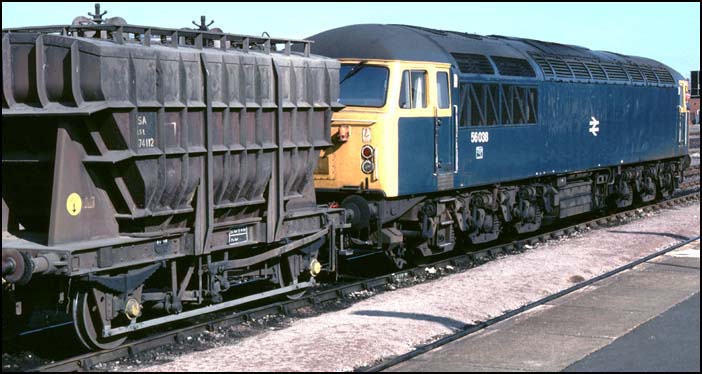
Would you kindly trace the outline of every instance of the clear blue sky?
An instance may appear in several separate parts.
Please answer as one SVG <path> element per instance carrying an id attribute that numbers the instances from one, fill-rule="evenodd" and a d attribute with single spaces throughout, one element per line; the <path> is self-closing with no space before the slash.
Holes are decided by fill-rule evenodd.
<path id="1" fill-rule="evenodd" d="M 204 15 L 215 20 L 215 26 L 232 33 L 259 35 L 265 30 L 273 37 L 303 38 L 328 29 L 359 23 L 398 23 L 474 33 L 483 35 L 494 34 L 523 37 L 583 46 L 595 50 L 603 50 L 652 58 L 669 65 L 688 78 L 690 70 L 698 70 L 700 65 L 700 3 L 562 3 L 287 3 L 221 3 L 191 2 L 147 3 L 143 2 L 125 3 L 101 2 L 102 10 L 108 10 L 106 17 L 120 16 L 132 24 L 177 28 L 192 26 L 190 22 Z M 74 17 L 94 11 L 94 3 L 2 3 L 2 28 L 70 23 Z"/>

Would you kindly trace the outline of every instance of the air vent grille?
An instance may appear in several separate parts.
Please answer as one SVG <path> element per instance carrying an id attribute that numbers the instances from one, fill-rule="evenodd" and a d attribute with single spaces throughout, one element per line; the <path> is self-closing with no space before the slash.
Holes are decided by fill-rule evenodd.
<path id="1" fill-rule="evenodd" d="M 607 74 L 609 80 L 625 81 L 629 81 L 628 76 L 624 70 L 621 66 L 609 63 L 601 63 L 602 66 Z"/>
<path id="2" fill-rule="evenodd" d="M 495 56 L 490 57 L 496 65 L 499 74 L 508 76 L 536 77 L 535 73 L 528 61 L 523 59 Z"/>
<path id="3" fill-rule="evenodd" d="M 565 61 L 558 59 L 547 59 L 553 68 L 555 72 L 557 77 L 568 78 L 573 78 L 573 73 L 565 62 Z"/>
<path id="4" fill-rule="evenodd" d="M 676 84 L 672 75 L 668 70 L 659 68 L 654 68 L 654 72 L 657 76 L 659 80 L 660 83 L 665 84 Z"/>
<path id="5" fill-rule="evenodd" d="M 633 82 L 643 83 L 645 82 L 644 77 L 640 70 L 635 66 L 631 65 L 629 65 L 623 66 Z"/>
<path id="6" fill-rule="evenodd" d="M 596 60 L 568 59 L 555 56 L 547 56 L 532 54 L 531 56 L 542 71 L 545 78 L 551 80 L 567 80 L 605 82 L 626 82 L 650 85 L 675 85 L 675 79 L 669 70 L 659 66 L 648 66 L 631 63 L 624 64 L 613 62 L 601 62 Z"/>
<path id="7" fill-rule="evenodd" d="M 535 61 L 539 66 L 542 70 L 543 74 L 547 77 L 553 77 L 556 75 L 555 74 L 552 69 L 548 62 L 543 58 L 539 56 L 533 56 L 533 57 Z"/>
<path id="8" fill-rule="evenodd" d="M 590 71 L 592 78 L 596 80 L 606 80 L 607 78 L 605 72 L 599 64 L 595 63 L 585 63 L 585 64 L 588 68 Z"/>
<path id="9" fill-rule="evenodd" d="M 492 66 L 488 60 L 486 56 L 477 54 L 459 53 L 451 53 L 456 61 L 461 72 L 467 74 L 473 73 L 474 74 L 494 74 L 494 70 Z"/>
<path id="10" fill-rule="evenodd" d="M 646 79 L 647 83 L 653 84 L 657 84 L 658 83 L 658 79 L 654 72 L 649 68 L 647 67 L 642 67 L 640 68 L 643 74 Z"/>
<path id="11" fill-rule="evenodd" d="M 576 78 L 587 79 L 591 79 L 591 76 L 588 70 L 585 65 L 581 62 L 575 61 L 571 61 L 567 63 L 573 72 Z"/>

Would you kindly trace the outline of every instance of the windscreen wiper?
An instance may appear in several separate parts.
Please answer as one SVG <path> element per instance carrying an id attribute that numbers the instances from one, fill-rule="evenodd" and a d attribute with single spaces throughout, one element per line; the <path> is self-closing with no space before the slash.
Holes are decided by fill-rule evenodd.
<path id="1" fill-rule="evenodd" d="M 357 64 L 352 67 L 341 80 L 340 83 L 341 84 L 345 81 L 350 78 L 354 75 L 356 74 L 366 66 L 365 64 L 369 61 L 363 60 Z"/>

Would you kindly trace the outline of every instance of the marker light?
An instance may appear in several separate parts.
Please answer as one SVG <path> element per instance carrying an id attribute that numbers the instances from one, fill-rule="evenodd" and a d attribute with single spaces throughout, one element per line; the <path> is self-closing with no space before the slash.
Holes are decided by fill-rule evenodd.
<path id="1" fill-rule="evenodd" d="M 372 158 L 374 154 L 374 150 L 372 146 L 368 145 L 364 145 L 361 149 L 361 157 L 367 160 Z"/>

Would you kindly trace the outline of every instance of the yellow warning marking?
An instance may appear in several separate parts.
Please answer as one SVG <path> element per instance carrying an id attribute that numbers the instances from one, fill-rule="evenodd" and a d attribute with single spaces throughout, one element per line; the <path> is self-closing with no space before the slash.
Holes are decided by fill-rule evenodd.
<path id="1" fill-rule="evenodd" d="M 71 216 L 76 216 L 80 213 L 82 206 L 82 200 L 80 196 L 76 193 L 71 193 L 68 197 L 66 203 L 66 208 L 68 212 Z"/>

